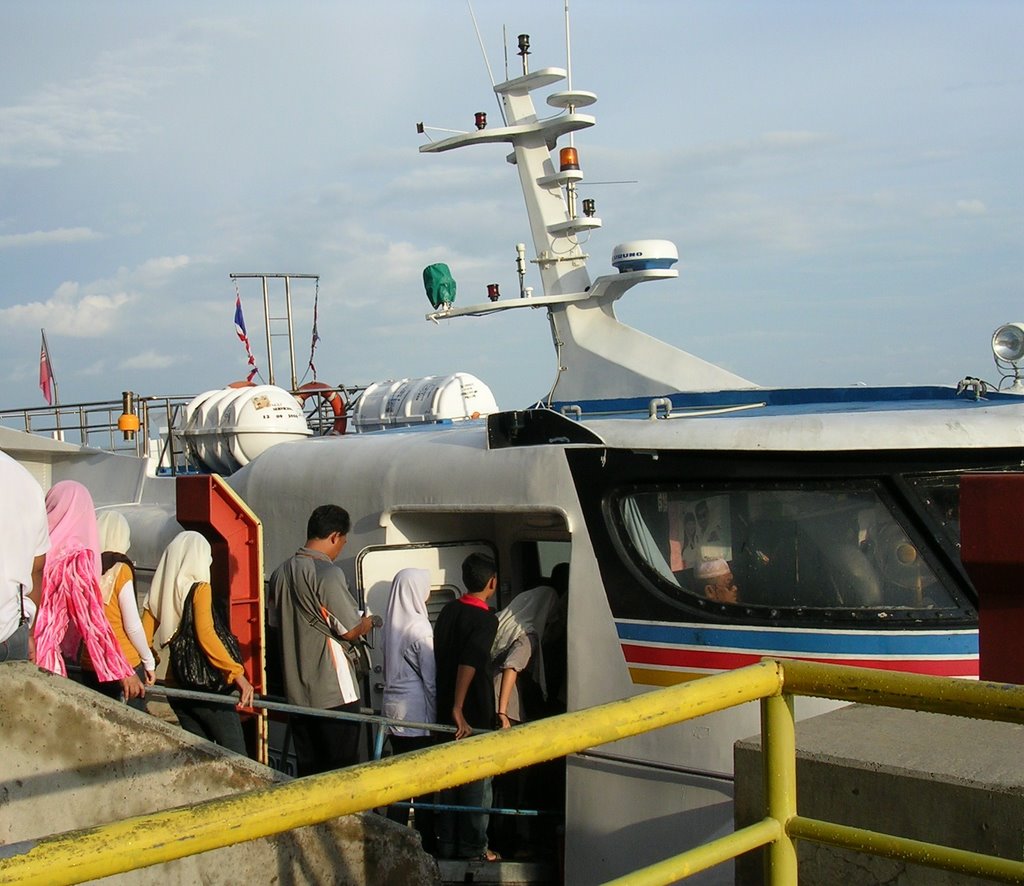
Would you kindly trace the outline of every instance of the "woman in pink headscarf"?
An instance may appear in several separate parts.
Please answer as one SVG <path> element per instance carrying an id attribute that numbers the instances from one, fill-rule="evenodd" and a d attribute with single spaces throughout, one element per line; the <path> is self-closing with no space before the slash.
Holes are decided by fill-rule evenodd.
<path id="1" fill-rule="evenodd" d="M 66 676 L 65 655 L 76 658 L 79 644 L 84 641 L 98 678 L 101 682 L 121 681 L 125 698 L 142 697 L 144 688 L 123 654 L 103 611 L 103 602 L 99 586 L 100 572 L 99 540 L 93 503 L 87 488 L 74 481 L 61 481 L 54 485 L 45 496 L 51 544 L 44 571 L 40 604 L 34 628 L 35 661 L 41 668 Z"/>

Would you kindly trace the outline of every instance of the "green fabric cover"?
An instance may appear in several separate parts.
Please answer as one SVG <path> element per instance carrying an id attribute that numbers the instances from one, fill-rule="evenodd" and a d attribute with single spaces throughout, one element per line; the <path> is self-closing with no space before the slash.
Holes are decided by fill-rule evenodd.
<path id="1" fill-rule="evenodd" d="M 449 267 L 443 263 L 436 263 L 426 267 L 423 272 L 423 280 L 427 296 L 431 304 L 435 309 L 450 305 L 454 302 L 456 294 L 456 282 L 452 276 Z"/>

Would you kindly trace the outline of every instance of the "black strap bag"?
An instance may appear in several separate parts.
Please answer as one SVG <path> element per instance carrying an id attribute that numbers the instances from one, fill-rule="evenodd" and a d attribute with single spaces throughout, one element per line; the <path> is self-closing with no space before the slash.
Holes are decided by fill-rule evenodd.
<path id="1" fill-rule="evenodd" d="M 353 667 L 357 682 L 361 683 L 369 674 L 371 670 L 369 655 L 369 648 L 363 638 L 352 641 L 338 639 L 345 655 Z"/>
<path id="2" fill-rule="evenodd" d="M 183 688 L 203 691 L 223 693 L 229 689 L 221 672 L 212 665 L 201 647 L 196 630 L 193 598 L 198 582 L 191 587 L 184 603 L 181 619 L 177 631 L 170 641 L 170 667 L 177 683 Z M 238 663 L 242 660 L 238 642 L 228 626 L 224 617 L 217 606 L 213 604 L 212 609 L 214 629 L 229 655 Z"/>

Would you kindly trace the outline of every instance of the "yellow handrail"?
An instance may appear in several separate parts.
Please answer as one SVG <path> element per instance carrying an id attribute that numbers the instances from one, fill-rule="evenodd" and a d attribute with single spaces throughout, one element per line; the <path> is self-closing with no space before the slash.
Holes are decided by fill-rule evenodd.
<path id="1" fill-rule="evenodd" d="M 974 852 L 877 832 L 797 816 L 788 822 L 787 829 L 792 836 L 842 848 L 851 849 L 882 857 L 895 859 L 956 873 L 983 877 L 1004 882 L 1017 883 L 1024 881 L 1024 862 L 1005 859 Z"/>
<path id="2" fill-rule="evenodd" d="M 616 884 L 667 884 L 759 847 L 767 847 L 767 881 L 774 886 L 790 886 L 798 881 L 794 839 L 806 839 L 962 873 L 1024 883 L 1024 863 L 805 818 L 797 814 L 793 695 L 805 695 L 1020 723 L 1024 721 L 1024 687 L 794 661 L 766 660 L 758 664 L 596 707 L 437 747 L 224 798 L 5 847 L 8 857 L 0 861 L 0 883 L 79 883 L 278 833 L 560 757 L 761 699 L 767 815 L 761 822 L 616 880 Z"/>
<path id="3" fill-rule="evenodd" d="M 1024 686 L 945 678 L 791 660 L 777 662 L 783 673 L 783 695 L 770 695 L 762 701 L 763 759 L 768 817 L 761 822 L 615 880 L 605 886 L 663 886 L 761 846 L 768 846 L 765 882 L 771 886 L 796 886 L 797 872 L 794 839 L 804 839 L 958 873 L 1014 883 L 1024 883 L 1024 861 L 1017 861 L 803 817 L 796 814 L 795 737 L 792 696 L 800 695 L 1024 724 Z M 765 827 L 769 821 L 775 826 L 775 838 Z"/>
<path id="4" fill-rule="evenodd" d="M 766 818 L 760 822 L 666 860 L 608 882 L 603 886 L 662 886 L 695 874 L 736 857 L 740 854 L 768 845 L 782 836 L 782 827 L 774 818 Z"/>
<path id="5" fill-rule="evenodd" d="M 371 809 L 414 796 L 553 759 L 731 707 L 782 691 L 782 670 L 775 662 L 764 663 L 608 704 L 425 750 L 184 807 L 5 847 L 10 856 L 0 862 L 0 883 L 79 883 L 330 820 L 335 817 Z"/>

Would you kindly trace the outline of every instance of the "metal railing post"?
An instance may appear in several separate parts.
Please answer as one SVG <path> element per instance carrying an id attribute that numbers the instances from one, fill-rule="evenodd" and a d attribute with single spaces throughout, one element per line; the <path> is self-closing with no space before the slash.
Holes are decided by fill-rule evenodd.
<path id="1" fill-rule="evenodd" d="M 765 849 L 765 882 L 770 886 L 796 886 L 799 878 L 795 844 L 787 829 L 788 823 L 797 813 L 795 721 L 792 696 L 788 694 L 765 697 L 761 701 L 765 805 L 768 816 L 780 824 L 780 836 Z"/>

